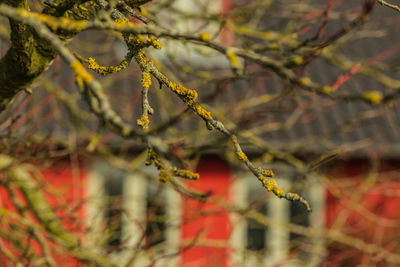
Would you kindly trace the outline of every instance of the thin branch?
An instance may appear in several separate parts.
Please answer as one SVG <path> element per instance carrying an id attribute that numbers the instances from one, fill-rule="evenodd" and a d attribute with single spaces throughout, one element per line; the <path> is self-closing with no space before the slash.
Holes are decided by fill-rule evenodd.
<path id="1" fill-rule="evenodd" d="M 377 0 L 377 2 L 383 6 L 386 6 L 399 12 L 400 12 L 400 7 L 398 5 L 392 4 L 389 3 L 383 0 Z"/>

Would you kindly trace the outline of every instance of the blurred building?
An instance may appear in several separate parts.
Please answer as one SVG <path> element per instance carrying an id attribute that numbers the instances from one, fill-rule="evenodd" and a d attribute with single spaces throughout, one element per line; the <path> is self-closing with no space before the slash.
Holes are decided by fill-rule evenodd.
<path id="1" fill-rule="evenodd" d="M 140 168 L 134 172 L 124 171 L 95 156 L 77 160 L 66 158 L 43 172 L 50 202 L 55 207 L 66 228 L 99 246 L 104 255 L 111 255 L 123 263 L 131 262 L 133 266 L 241 266 L 353 266 L 360 265 L 395 266 L 400 263 L 399 253 L 400 201 L 400 111 L 397 102 L 390 105 L 374 105 L 365 101 L 339 101 L 309 92 L 294 92 L 272 72 L 248 84 L 240 80 L 232 83 L 227 101 L 246 99 L 249 86 L 258 83 L 268 95 L 279 95 L 273 103 L 262 103 L 246 110 L 238 124 L 237 132 L 249 157 L 256 158 L 277 174 L 277 184 L 286 191 L 298 193 L 310 201 L 314 212 L 308 214 L 302 205 L 277 198 L 266 191 L 252 174 L 242 168 L 227 156 L 225 139 L 211 149 L 204 148 L 197 165 L 201 180 L 184 183 L 192 190 L 207 197 L 208 201 L 186 197 L 192 192 L 178 192 L 176 185 L 157 181 L 157 171 L 154 167 Z M 364 36 L 350 40 L 346 46 L 327 49 L 325 56 L 313 60 L 302 72 L 316 82 L 330 85 L 345 93 L 363 95 L 372 91 L 396 94 L 399 87 L 393 86 L 393 81 L 400 78 L 397 62 L 400 45 L 398 19 L 389 9 L 377 9 L 372 15 L 370 27 L 385 27 L 385 34 L 377 37 L 365 30 Z M 340 32 L 346 25 L 340 18 L 340 11 L 332 15 L 337 22 L 327 24 L 327 33 Z M 226 67 L 229 63 L 222 57 L 209 56 L 215 60 L 195 61 L 202 66 L 211 62 L 214 68 Z M 9 202 L 11 196 L 6 192 L 1 192 L 2 207 L 14 209 Z M 67 266 L 80 266 L 70 256 L 60 256 L 59 260 Z M 222 12 L 226 12 L 231 1 L 221 1 Z M 374 68 L 378 69 L 387 76 L 372 77 Z M 255 140 L 244 130 L 248 127 L 257 133 Z M 230 43 L 231 34 L 227 31 L 223 41 Z M 129 153 L 142 158 L 134 148 Z M 255 102 L 257 95 L 250 98 Z M 182 58 L 192 57 L 190 53 Z M 314 1 L 320 5 L 324 1 Z"/>

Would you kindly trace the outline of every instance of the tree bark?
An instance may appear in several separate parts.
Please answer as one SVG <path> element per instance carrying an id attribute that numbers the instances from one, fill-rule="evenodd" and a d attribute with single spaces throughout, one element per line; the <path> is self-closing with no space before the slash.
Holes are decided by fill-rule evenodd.
<path id="1" fill-rule="evenodd" d="M 39 37 L 32 28 L 19 22 L 10 19 L 11 37 L 11 46 L 4 57 L 0 61 L 0 112 L 6 109 L 9 104 L 18 93 L 29 85 L 49 67 L 57 55 L 56 50 L 45 40 Z M 71 3 L 77 1 L 55 1 L 57 5 L 53 7 L 47 7 L 43 9 L 43 13 L 57 17 L 64 16 L 66 8 L 70 8 L 73 17 L 75 9 Z M 28 0 L 18 1 L 0 1 L 0 3 L 4 3 L 12 7 L 29 9 Z M 67 41 L 78 33 L 76 32 L 69 32 L 61 30 L 56 32 L 61 39 Z M 77 9 L 77 16 L 82 20 L 82 12 Z M 78 2 L 86 2 L 82 0 Z"/>
<path id="2" fill-rule="evenodd" d="M 17 93 L 32 83 L 34 79 L 38 77 L 43 71 L 47 69 L 57 54 L 55 50 L 45 41 L 39 38 L 30 27 L 10 19 L 11 37 L 11 46 L 5 56 L 0 61 L 0 112 L 5 109 Z M 22 1 L 1 1 L 11 6 L 28 9 L 28 0 Z"/>

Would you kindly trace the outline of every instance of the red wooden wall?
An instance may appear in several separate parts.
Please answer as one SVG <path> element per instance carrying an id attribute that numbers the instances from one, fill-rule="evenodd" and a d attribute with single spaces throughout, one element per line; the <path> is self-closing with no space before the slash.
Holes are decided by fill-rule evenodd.
<path id="1" fill-rule="evenodd" d="M 228 262 L 230 250 L 227 246 L 218 247 L 219 242 L 223 243 L 229 238 L 232 228 L 227 211 L 219 207 L 213 200 L 229 202 L 230 197 L 228 193 L 231 181 L 231 174 L 229 168 L 222 160 L 215 156 L 208 156 L 200 160 L 197 171 L 200 175 L 200 181 L 192 181 L 188 183 L 190 187 L 202 192 L 211 192 L 210 198 L 211 202 L 203 203 L 196 200 L 185 198 L 183 199 L 184 213 L 184 223 L 182 231 L 182 238 L 183 244 L 186 244 L 196 237 L 200 240 L 207 240 L 208 244 L 202 245 L 196 245 L 184 251 L 182 257 L 183 266 L 198 267 L 224 267 L 228 266 Z"/>
<path id="2" fill-rule="evenodd" d="M 380 256 L 366 253 L 361 250 L 341 244 L 340 242 L 328 243 L 328 257 L 325 261 L 331 266 L 337 266 L 342 263 L 348 266 L 356 266 L 360 265 L 367 266 L 386 266 L 384 254 L 388 252 L 393 252 L 400 253 L 400 248 L 398 244 L 400 237 L 400 166 L 399 162 L 392 161 L 383 162 L 376 173 L 370 173 L 371 169 L 371 165 L 366 160 L 354 160 L 335 164 L 328 176 L 332 183 L 326 187 L 326 223 L 328 228 L 333 228 L 351 237 L 361 240 L 367 244 L 372 244 L 388 249 Z"/>
<path id="3" fill-rule="evenodd" d="M 60 219 L 65 229 L 77 236 L 83 237 L 84 229 L 84 215 L 83 204 L 85 196 L 83 183 L 86 175 L 85 171 L 81 169 L 72 169 L 69 164 L 61 164 L 42 171 L 43 180 L 39 182 L 46 198 L 51 207 L 53 207 Z M 62 251 L 57 251 L 55 243 L 48 241 L 57 262 L 60 266 L 71 267 L 79 266 L 78 262 L 70 255 Z M 1 208 L 5 209 L 16 214 L 17 219 L 20 216 L 10 199 L 8 192 L 4 187 L 0 187 L 0 194 Z M 34 238 L 26 236 L 26 240 L 20 240 L 25 246 L 36 253 L 43 254 L 40 246 Z M 0 253 L 0 266 L 13 266 L 2 253 Z M 5 246 L 18 255 L 17 251 L 12 246 L 7 240 L 3 239 Z M 15 193 L 21 202 L 25 203 L 23 196 L 14 188 Z M 34 266 L 26 260 L 21 260 L 21 264 L 25 266 Z M 32 221 L 36 221 L 33 216 L 28 211 L 27 215 Z M 13 222 L 9 220 L 7 223 L 18 223 L 18 219 Z"/>

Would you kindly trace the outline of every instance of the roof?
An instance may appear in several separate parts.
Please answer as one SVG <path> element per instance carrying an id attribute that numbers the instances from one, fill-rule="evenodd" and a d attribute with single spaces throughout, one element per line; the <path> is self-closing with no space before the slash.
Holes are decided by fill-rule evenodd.
<path id="1" fill-rule="evenodd" d="M 218 64 L 206 75 L 202 70 L 209 71 L 211 67 L 198 64 L 191 71 L 188 65 L 181 66 L 170 63 L 178 58 L 169 58 L 169 62 L 163 69 L 173 80 L 182 82 L 186 87 L 198 89 L 201 102 L 211 109 L 212 113 L 230 129 L 238 133 L 240 142 L 246 146 L 247 151 L 253 148 L 257 151 L 264 152 L 273 149 L 293 152 L 308 151 L 319 153 L 335 150 L 346 151 L 376 149 L 400 157 L 400 113 L 398 100 L 388 105 L 375 105 L 362 101 L 340 101 L 305 91 L 287 84 L 271 71 L 249 70 L 247 78 L 233 77 L 230 70 L 221 69 L 227 62 Z M 399 61 L 400 41 L 400 14 L 386 7 L 376 6 L 369 21 L 365 24 L 357 27 L 341 38 L 332 46 L 325 48 L 321 56 L 312 61 L 305 69 L 305 74 L 317 83 L 332 85 L 357 66 L 358 70 L 335 91 L 344 95 L 349 94 L 362 95 L 370 91 L 378 91 L 384 93 L 393 92 L 400 87 Z M 87 142 L 97 130 L 103 128 L 94 116 L 89 119 L 87 106 L 78 100 L 76 106 L 84 110 L 74 114 L 69 108 L 78 97 L 72 81 L 67 65 L 60 68 L 55 64 L 46 75 L 51 77 L 55 83 L 45 89 L 35 90 L 35 94 L 29 98 L 34 103 L 42 103 L 44 108 L 25 114 L 32 122 L 29 130 L 44 132 L 44 138 L 58 136 L 67 141 L 66 136 L 85 134 L 81 137 Z M 141 114 L 140 95 L 140 73 L 134 66 L 128 70 L 114 75 L 114 81 L 107 77 L 102 79 L 115 109 L 134 125 Z M 188 112 L 182 116 L 183 120 L 176 124 L 177 129 L 164 131 L 160 136 L 194 149 L 205 145 L 209 148 L 218 149 L 226 147 L 226 143 L 220 141 L 222 135 L 215 131 L 209 132 L 200 118 L 193 119 L 193 115 Z M 151 125 L 157 125 L 183 112 L 185 105 L 178 99 L 170 96 L 166 90 L 158 90 L 158 84 L 153 84 L 150 92 L 150 105 L 158 108 L 151 120 Z M 362 1 L 338 1 L 339 5 L 333 7 L 329 13 L 326 28 L 326 37 L 339 31 L 359 14 Z M 89 44 L 85 49 L 78 47 L 86 57 L 93 56 L 102 63 L 111 58 L 109 49 L 91 50 Z M 276 21 L 273 16 L 265 18 L 266 30 L 270 29 L 267 22 L 272 22 L 271 28 L 275 30 L 288 28 L 290 19 Z M 107 38 L 98 33 L 87 32 L 80 35 L 81 40 L 102 43 Z M 301 38 L 306 39 L 315 33 L 321 25 L 321 20 L 311 21 L 310 29 Z M 15 100 L 16 114 L 21 114 L 27 97 L 21 96 Z M 310 3 L 317 9 L 322 10 L 327 5 L 326 1 L 317 0 Z M 280 2 L 265 12 L 265 16 L 273 15 L 275 9 L 284 4 Z M 122 138 L 114 136 L 111 140 L 115 147 L 121 147 Z M 86 124 L 83 128 L 75 116 L 84 114 L 86 118 L 81 120 Z M 54 106 L 63 102 L 68 104 L 53 113 Z M 124 143 L 133 148 L 139 144 L 131 140 Z M 50 100 L 46 102 L 43 92 L 47 90 L 46 94 Z M 215 55 L 209 54 L 213 60 L 209 61 L 215 63 Z M 54 84 L 62 85 L 62 89 L 54 87 Z M 112 63 L 119 62 L 115 56 Z M 74 97 L 67 101 L 66 96 Z M 69 122 L 63 121 L 68 116 Z M 22 129 L 22 136 L 27 133 Z M 28 105 L 27 110 L 34 109 Z M 9 116 L 7 112 L 1 115 Z M 60 97 L 64 92 L 68 94 Z M 220 61 L 226 60 L 223 56 Z"/>
<path id="2" fill-rule="evenodd" d="M 269 73 L 258 77 L 259 81 L 265 83 L 263 94 L 280 94 L 277 98 L 245 110 L 239 124 L 241 131 L 245 131 L 241 138 L 249 140 L 247 130 L 255 131 L 266 145 L 286 151 L 306 151 L 319 153 L 335 150 L 345 152 L 355 151 L 361 155 L 359 151 L 377 150 L 391 156 L 400 156 L 400 109 L 398 100 L 385 104 L 375 104 L 360 100 L 339 100 L 293 88 L 273 74 Z M 400 14 L 384 7 L 376 6 L 369 21 L 365 24 L 358 27 L 340 39 L 333 45 L 324 49 L 321 56 L 312 61 L 305 69 L 305 75 L 311 78 L 313 82 L 333 86 L 340 80 L 345 80 L 334 92 L 343 95 L 357 95 L 362 97 L 372 91 L 377 91 L 383 95 L 397 92 L 400 86 L 400 74 L 398 69 L 400 46 L 400 28 L 396 26 L 400 21 Z M 237 93 L 236 100 L 245 99 L 249 101 L 257 101 L 255 96 L 248 97 L 247 88 L 254 88 L 256 80 L 236 82 L 232 91 Z M 349 22 L 344 22 L 339 13 L 333 9 L 333 19 L 328 20 L 326 31 L 328 36 L 342 29 Z M 344 1 L 338 10 L 353 10 L 355 14 L 361 12 L 353 7 L 360 6 L 360 2 Z M 314 32 L 320 26 L 318 22 L 310 32 Z M 313 1 L 322 3 L 326 6 L 326 1 Z M 257 147 L 263 150 L 261 143 Z"/>

